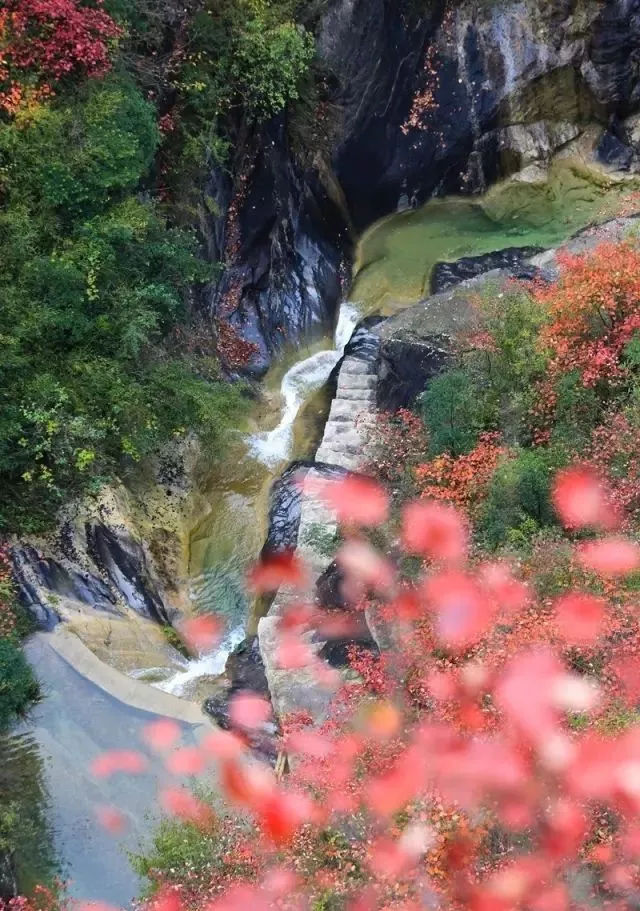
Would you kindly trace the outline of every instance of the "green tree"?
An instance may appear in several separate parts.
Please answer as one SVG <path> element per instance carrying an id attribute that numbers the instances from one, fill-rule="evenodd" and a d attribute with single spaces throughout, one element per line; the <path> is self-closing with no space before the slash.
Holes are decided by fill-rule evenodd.
<path id="1" fill-rule="evenodd" d="M 550 497 L 551 482 L 554 474 L 567 461 L 564 452 L 558 448 L 521 449 L 514 457 L 506 459 L 494 475 L 478 525 L 478 533 L 487 545 L 493 548 L 505 543 L 526 543 L 540 528 L 553 525 L 556 521 Z"/>
<path id="2" fill-rule="evenodd" d="M 485 425 L 485 405 L 483 397 L 469 372 L 461 368 L 455 368 L 431 380 L 421 399 L 422 415 L 429 432 L 429 453 L 432 457 L 446 451 L 454 457 L 469 452 L 474 446 L 480 433 Z"/>
<path id="3" fill-rule="evenodd" d="M 6 727 L 16 716 L 21 714 L 26 708 L 38 695 L 38 684 L 28 663 L 17 643 L 5 638 L 0 638 L 0 730 Z"/>

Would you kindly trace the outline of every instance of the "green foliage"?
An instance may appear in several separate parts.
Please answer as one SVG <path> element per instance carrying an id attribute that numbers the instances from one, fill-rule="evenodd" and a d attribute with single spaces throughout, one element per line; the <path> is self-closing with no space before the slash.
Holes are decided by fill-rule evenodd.
<path id="1" fill-rule="evenodd" d="M 458 368 L 447 371 L 431 381 L 421 400 L 422 415 L 429 432 L 429 453 L 432 457 L 446 451 L 454 457 L 468 452 L 473 448 L 484 425 L 483 404 L 482 396 L 468 371 Z"/>
<path id="2" fill-rule="evenodd" d="M 273 116 L 283 110 L 289 101 L 298 97 L 298 85 L 313 56 L 314 45 L 312 36 L 290 21 L 269 27 L 262 13 L 249 20 L 240 34 L 231 69 L 232 76 L 246 99 L 248 110 L 260 119 Z"/>
<path id="3" fill-rule="evenodd" d="M 32 210 L 54 210 L 67 221 L 71 214 L 93 214 L 117 192 L 134 188 L 150 167 L 159 139 L 153 107 L 145 101 L 134 85 L 127 78 L 113 76 L 102 82 L 91 80 L 75 94 L 58 99 L 54 104 L 29 107 L 19 114 L 14 121 L 0 124 L 0 187 L 9 204 L 18 203 Z"/>
<path id="4" fill-rule="evenodd" d="M 338 531 L 330 531 L 324 525 L 317 523 L 313 523 L 304 531 L 302 543 L 307 547 L 328 558 L 334 557 L 341 543 L 342 539 Z"/>
<path id="5" fill-rule="evenodd" d="M 30 702 L 37 698 L 39 691 L 37 682 L 30 667 L 17 642 L 10 639 L 0 638 L 0 730 L 4 728 L 17 716 L 24 712 Z"/>
<path id="6" fill-rule="evenodd" d="M 72 494 L 93 489 L 115 473 L 122 473 L 176 435 L 199 430 L 213 452 L 244 405 L 240 391 L 219 381 L 215 358 L 201 354 L 186 357 L 168 343 L 175 324 L 186 320 L 185 299 L 192 285 L 207 278 L 210 271 L 198 260 L 194 233 L 170 227 L 158 208 L 131 193 L 150 167 L 158 139 L 154 111 L 131 82 L 115 75 L 102 83 L 95 82 L 50 106 L 38 106 L 0 127 L 0 179 L 4 204 L 0 212 L 0 302 L 0 530 L 34 531 L 52 522 L 56 507 Z"/>
<path id="7" fill-rule="evenodd" d="M 507 459 L 498 469 L 493 478 L 479 524 L 479 533 L 489 547 L 494 548 L 501 544 L 508 543 L 513 545 L 524 544 L 531 540 L 539 529 L 554 524 L 555 518 L 550 498 L 550 487 L 553 474 L 565 463 L 566 458 L 561 450 L 551 449 L 521 449 L 515 457 Z"/>
<path id="8" fill-rule="evenodd" d="M 165 884 L 183 884 L 185 875 L 189 876 L 192 887 L 207 888 L 211 882 L 213 874 L 231 878 L 251 875 L 253 869 L 239 856 L 234 856 L 233 848 L 237 846 L 237 831 L 247 829 L 247 823 L 240 819 L 212 815 L 211 821 L 205 824 L 198 824 L 182 821 L 174 817 L 162 819 L 154 833 L 152 847 L 144 854 L 130 854 L 130 861 L 135 872 L 147 882 L 142 897 L 150 896 Z M 214 795 L 197 789 L 197 796 L 204 804 L 214 806 Z"/>
<path id="9" fill-rule="evenodd" d="M 555 388 L 557 398 L 554 424 L 551 437 L 552 441 L 561 445 L 571 451 L 579 452 L 587 446 L 591 432 L 601 419 L 602 409 L 595 390 L 584 386 L 577 371 L 572 371 L 559 379 Z"/>

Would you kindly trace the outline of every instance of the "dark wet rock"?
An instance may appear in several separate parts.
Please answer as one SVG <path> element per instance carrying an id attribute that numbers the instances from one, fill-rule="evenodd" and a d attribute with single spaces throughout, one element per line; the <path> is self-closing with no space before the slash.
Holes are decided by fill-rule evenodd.
<path id="1" fill-rule="evenodd" d="M 503 282 L 511 277 L 511 273 L 503 270 L 494 270 L 461 282 L 453 288 L 435 295 L 387 319 L 377 330 L 381 339 L 380 359 L 378 369 L 377 404 L 381 410 L 392 411 L 411 406 L 430 380 L 452 364 L 459 338 L 477 328 L 477 312 L 472 303 L 473 297 L 485 282 Z"/>
<path id="2" fill-rule="evenodd" d="M 242 641 L 228 657 L 224 677 L 221 678 L 218 690 L 207 698 L 203 704 L 203 710 L 224 730 L 230 730 L 232 726 L 229 709 L 231 701 L 237 693 L 249 691 L 269 699 L 269 691 L 263 664 L 258 645 L 257 637 L 253 636 Z M 249 736 L 249 744 L 254 752 L 270 760 L 275 760 L 277 753 L 274 737 L 277 732 L 276 727 L 272 722 L 267 722 L 260 730 L 254 731 Z"/>
<path id="3" fill-rule="evenodd" d="M 78 602 L 96 610 L 119 614 L 116 599 L 104 581 L 95 575 L 77 570 L 53 559 L 44 557 L 31 545 L 15 545 L 11 552 L 14 576 L 21 601 L 34 617 L 37 623 L 44 628 L 48 629 L 57 624 L 60 618 L 56 610 L 56 599 L 63 598 Z"/>
<path id="4" fill-rule="evenodd" d="M 86 533 L 89 550 L 98 566 L 102 567 L 114 587 L 121 595 L 127 605 L 138 613 L 162 623 L 169 623 L 171 619 L 149 571 L 145 554 L 141 544 L 125 532 L 119 534 L 116 530 L 100 523 L 87 523 Z"/>
<path id="5" fill-rule="evenodd" d="M 11 850 L 0 849 L 0 901 L 9 901 L 19 895 L 18 891 L 17 874 L 14 854 Z"/>
<path id="6" fill-rule="evenodd" d="M 241 337 L 257 347 L 243 372 L 254 377 L 262 376 L 283 346 L 322 335 L 333 322 L 342 291 L 341 264 L 349 243 L 345 220 L 321 175 L 316 172 L 302 172 L 289 156 L 285 120 L 280 118 L 270 124 L 254 141 L 253 164 L 241 190 L 243 198 L 238 217 L 239 245 L 232 252 L 233 262 L 212 292 L 210 306 L 211 315 L 227 320 Z M 226 205 L 212 222 L 209 238 L 211 250 L 218 254 L 225 246 Z M 216 200 L 231 199 L 231 188 L 216 181 Z"/>
<path id="7" fill-rule="evenodd" d="M 589 122 L 606 127 L 612 118 L 627 119 L 640 104 L 640 83 L 636 77 L 640 48 L 640 0 L 609 0 L 603 5 L 567 0 L 549 0 L 529 16 L 517 2 L 479 4 L 475 2 L 417 4 L 403 0 L 327 0 L 316 33 L 319 62 L 327 74 L 329 108 L 339 113 L 335 138 L 303 168 L 293 159 L 283 118 L 278 118 L 239 152 L 235 188 L 246 187 L 239 202 L 240 246 L 212 298 L 212 313 L 222 313 L 231 289 L 239 289 L 239 305 L 229 318 L 240 334 L 258 347 L 248 372 L 261 376 L 285 340 L 296 342 L 332 325 L 340 289 L 340 263 L 350 256 L 349 228 L 361 231 L 376 219 L 400 208 L 420 205 L 436 194 L 479 191 L 530 162 L 543 162 L 577 136 Z M 212 257 L 225 248 L 225 213 L 235 187 L 217 169 L 211 176 L 208 192 L 212 210 L 209 243 Z M 606 154 L 618 166 L 626 167 L 627 154 L 616 144 Z M 245 184 L 238 176 L 253 157 Z M 414 109 L 416 98 L 434 99 Z"/>
<path id="8" fill-rule="evenodd" d="M 345 472 L 338 467 L 310 461 L 299 460 L 292 463 L 272 485 L 270 496 L 268 532 L 261 556 L 292 550 L 297 543 L 301 512 L 301 484 L 309 470 L 314 469 L 320 472 L 322 476 L 340 478 Z"/>
<path id="9" fill-rule="evenodd" d="M 596 149 L 596 154 L 600 162 L 617 170 L 625 171 L 629 170 L 634 159 L 634 150 L 627 145 L 617 137 L 611 131 L 606 131 L 603 135 Z"/>
<path id="10" fill-rule="evenodd" d="M 536 270 L 524 262 L 529 258 L 543 252 L 543 248 L 532 246 L 506 248 L 502 250 L 481 255 L 461 258 L 453 262 L 440 262 L 435 265 L 431 279 L 431 292 L 435 294 L 445 291 L 466 280 L 493 270 L 498 269 L 511 271 L 515 278 L 532 278 L 536 276 Z"/>
<path id="11" fill-rule="evenodd" d="M 344 573 L 336 562 L 332 561 L 319 577 L 316 582 L 315 592 L 318 603 L 326 609 L 347 610 L 351 607 L 343 594 L 342 588 L 344 581 Z"/>
<path id="12" fill-rule="evenodd" d="M 401 408 L 410 406 L 424 389 L 428 380 L 442 372 L 452 363 L 453 355 L 449 337 L 431 334 L 425 338 L 410 332 L 399 332 L 396 336 L 387 340 L 382 346 L 377 395 L 377 405 L 380 410 L 394 412 Z"/>
<path id="13" fill-rule="evenodd" d="M 379 654 L 379 650 L 376 644 L 369 634 L 363 638 L 341 639 L 332 639 L 326 642 L 320 651 L 319 656 L 326 660 L 331 667 L 336 668 L 344 668 L 349 666 L 349 655 L 350 649 L 355 648 L 361 649 L 372 652 L 374 654 Z"/>
<path id="14" fill-rule="evenodd" d="M 258 645 L 257 637 L 253 636 L 246 639 L 237 646 L 229 656 L 226 665 L 226 673 L 235 689 L 246 689 L 262 695 L 268 695 L 268 689 L 266 677 Z"/>

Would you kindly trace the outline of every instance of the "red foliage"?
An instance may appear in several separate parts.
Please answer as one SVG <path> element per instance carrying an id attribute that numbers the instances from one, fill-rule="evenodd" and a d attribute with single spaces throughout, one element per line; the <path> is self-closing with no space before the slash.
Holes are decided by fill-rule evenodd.
<path id="1" fill-rule="evenodd" d="M 508 450 L 500 442 L 500 435 L 496 433 L 483 433 L 476 446 L 470 453 L 454 457 L 447 453 L 442 454 L 427 462 L 417 466 L 414 473 L 422 496 L 446 501 L 466 511 L 479 505 L 500 462 L 507 454 Z"/>
<path id="2" fill-rule="evenodd" d="M 558 256 L 562 271 L 559 281 L 549 285 L 539 285 L 534 288 L 534 296 L 547 310 L 551 321 L 541 330 L 540 345 L 550 353 L 547 375 L 541 384 L 534 416 L 544 439 L 551 423 L 555 406 L 555 383 L 562 376 L 576 370 L 584 386 L 595 388 L 604 395 L 624 383 L 629 374 L 622 357 L 625 348 L 640 329 L 640 251 L 629 244 L 602 244 L 586 256 L 578 256 L 565 253 Z"/>
<path id="3" fill-rule="evenodd" d="M 217 320 L 217 346 L 218 354 L 223 363 L 230 369 L 238 369 L 246 366 L 251 359 L 259 350 L 257 345 L 242 338 L 230 323 L 225 320 Z"/>
<path id="4" fill-rule="evenodd" d="M 51 93 L 56 83 L 66 76 L 77 73 L 91 77 L 103 75 L 110 69 L 110 43 L 120 36 L 121 30 L 107 13 L 99 8 L 100 0 L 93 6 L 87 6 L 78 0 L 5 0 L 0 16 L 0 107 L 12 113 L 19 107 L 31 88 L 38 98 Z"/>
<path id="5" fill-rule="evenodd" d="M 607 415 L 601 425 L 594 430 L 587 453 L 587 460 L 603 476 L 608 477 L 612 500 L 620 512 L 624 512 L 630 519 L 637 518 L 640 511 L 640 430 L 623 412 L 615 412 Z"/>
<path id="6" fill-rule="evenodd" d="M 369 467 L 375 476 L 392 485 L 398 484 L 405 474 L 423 455 L 427 447 L 427 436 L 423 422 L 416 414 L 406 409 L 401 409 L 394 413 L 384 412 L 378 414 L 366 449 L 373 453 Z"/>
<path id="7" fill-rule="evenodd" d="M 340 564 L 350 586 L 375 581 L 380 567 L 391 567 L 368 607 L 377 607 L 377 629 L 386 645 L 379 657 L 353 655 L 361 680 L 349 675 L 326 721 L 313 728 L 309 718 L 288 718 L 281 747 L 289 752 L 292 770 L 285 782 L 248 752 L 238 735 L 215 730 L 199 746 L 180 749 L 167 767 L 178 775 L 217 761 L 218 781 L 227 800 L 253 820 L 249 828 L 214 818 L 197 800 L 174 786 L 163 790 L 162 805 L 180 818 L 213 830 L 222 857 L 193 879 L 187 869 L 171 894 L 169 909 L 276 908 L 287 910 L 324 906 L 375 911 L 431 907 L 465 911 L 530 911 L 599 905 L 626 911 L 636 906 L 640 854 L 637 819 L 640 809 L 640 730 L 633 713 L 640 689 L 637 667 L 640 639 L 634 607 L 625 602 L 624 588 L 616 579 L 606 581 L 608 597 L 597 598 L 578 584 L 561 599 L 538 601 L 506 563 L 473 563 L 466 554 L 466 519 L 448 505 L 419 501 L 409 507 L 404 520 L 423 555 L 457 557 L 456 569 L 425 568 L 411 585 L 348 524 L 343 527 L 349 558 Z M 568 546 L 575 565 L 623 576 L 638 564 L 638 547 L 619 536 Z M 294 666 L 304 669 L 312 686 L 320 664 L 309 643 L 317 623 L 314 608 L 292 608 L 279 615 L 281 649 L 298 650 Z M 242 693 L 232 710 L 236 725 L 252 728 L 266 720 L 267 705 Z M 93 766 L 103 773 L 140 770 L 136 753 L 109 754 Z M 584 486 L 566 473 L 560 480 L 562 506 L 572 518 Z M 622 706 L 631 717 L 612 731 L 605 728 L 612 709 Z M 596 516 L 609 506 L 604 488 L 598 489 Z M 575 716 L 586 719 L 584 726 L 571 723 Z"/>

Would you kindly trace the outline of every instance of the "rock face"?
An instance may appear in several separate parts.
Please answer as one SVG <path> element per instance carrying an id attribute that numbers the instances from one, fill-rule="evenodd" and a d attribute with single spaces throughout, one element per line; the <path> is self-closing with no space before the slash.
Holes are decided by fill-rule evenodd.
<path id="1" fill-rule="evenodd" d="M 339 477 L 344 473 L 339 467 L 328 465 L 320 465 L 314 462 L 298 460 L 292 463 L 272 485 L 270 496 L 268 534 L 262 550 L 262 556 L 291 550 L 295 548 L 297 542 L 301 516 L 302 496 L 302 483 L 311 468 L 326 477 Z"/>
<path id="2" fill-rule="evenodd" d="M 498 3 L 391 0 L 329 0 L 317 30 L 318 61 L 327 74 L 332 108 L 340 113 L 336 139 L 303 166 L 295 161 L 283 118 L 271 123 L 252 145 L 253 166 L 238 165 L 233 182 L 216 171 L 207 192 L 222 212 L 233 198 L 238 219 L 211 216 L 210 247 L 213 256 L 232 262 L 211 299 L 212 314 L 226 317 L 240 335 L 257 345 L 247 371 L 260 376 L 285 340 L 295 342 L 331 325 L 339 295 L 340 260 L 350 252 L 350 228 L 360 231 L 381 216 L 428 200 L 434 193 L 477 191 L 518 169 L 542 165 L 592 123 L 600 126 L 599 157 L 616 167 L 636 168 L 638 147 L 624 123 L 640 104 L 640 83 L 635 76 L 640 49 L 640 0 L 508 0 Z M 239 237 L 231 258 L 227 246 L 236 233 Z"/>
<path id="3" fill-rule="evenodd" d="M 498 281 L 508 274 L 500 270 L 493 270 L 485 275 L 461 282 L 452 289 L 434 295 L 386 320 L 377 331 L 381 340 L 380 359 L 376 389 L 377 406 L 382 410 L 393 412 L 402 407 L 409 407 L 431 378 L 441 372 L 451 363 L 455 340 L 476 328 L 476 313 L 471 302 L 472 295 L 486 280 L 487 274 Z"/>
<path id="4" fill-rule="evenodd" d="M 320 335 L 332 324 L 341 295 L 341 262 L 350 245 L 345 218 L 332 192 L 331 178 L 316 170 L 304 171 L 294 162 L 289 149 L 284 120 L 280 119 L 270 125 L 254 142 L 257 147 L 250 170 L 232 187 L 219 178 L 208 192 L 214 196 L 217 210 L 226 213 L 230 204 L 238 207 L 237 223 L 231 223 L 227 213 L 210 218 L 210 256 L 230 263 L 219 283 L 212 289 L 209 306 L 212 315 L 229 323 L 238 335 L 256 347 L 244 373 L 260 378 L 283 345 Z"/>
<path id="5" fill-rule="evenodd" d="M 463 257 L 451 263 L 447 262 L 440 262 L 435 265 L 431 278 L 431 292 L 435 294 L 445 291 L 464 281 L 493 270 L 498 269 L 509 270 L 516 278 L 533 278 L 535 271 L 525 262 L 536 254 L 544 252 L 541 247 L 510 247 L 496 252 L 470 257 Z"/>
<path id="6" fill-rule="evenodd" d="M 348 346 L 337 375 L 336 392 L 323 438 L 316 456 L 317 462 L 306 474 L 300 497 L 300 516 L 296 544 L 298 553 L 309 569 L 313 586 L 321 578 L 333 560 L 333 553 L 337 546 L 337 524 L 335 516 L 314 490 L 314 484 L 331 474 L 357 470 L 363 466 L 367 425 L 375 408 L 375 391 L 376 369 L 379 342 L 376 335 L 365 327 L 361 327 L 352 345 Z M 307 712 L 316 723 L 326 717 L 333 693 L 333 688 L 320 686 L 310 666 L 295 669 L 281 668 L 278 659 L 280 639 L 278 628 L 281 614 L 295 606 L 299 596 L 296 591 L 283 586 L 277 594 L 267 614 L 258 623 L 258 640 L 274 711 L 279 719 L 296 712 Z M 354 625 L 348 636 L 328 642 L 326 638 L 311 630 L 305 636 L 314 655 L 333 665 L 344 665 L 348 645 L 358 641 L 372 645 L 367 627 Z"/>
<path id="7" fill-rule="evenodd" d="M 578 254 L 585 253 L 604 242 L 620 243 L 639 223 L 638 216 L 616 218 L 585 228 L 559 248 L 541 251 L 536 248 L 513 248 L 486 255 L 463 258 L 453 263 L 437 264 L 431 282 L 439 291 L 426 299 L 389 318 L 373 330 L 380 339 L 380 354 L 376 387 L 376 401 L 380 409 L 391 411 L 410 406 L 432 378 L 444 370 L 451 363 L 456 351 L 464 346 L 466 337 L 480 329 L 477 312 L 473 305 L 473 297 L 483 288 L 501 285 L 517 276 L 552 281 L 558 277 L 557 250 Z"/>
<path id="8" fill-rule="evenodd" d="M 196 451 L 159 457 L 150 477 L 135 495 L 121 485 L 104 488 L 96 498 L 68 504 L 62 512 L 56 529 L 49 536 L 14 542 L 11 550 L 14 574 L 21 600 L 42 628 L 51 628 L 63 620 L 95 654 L 124 671 L 166 667 L 178 669 L 183 663 L 181 656 L 168 645 L 161 628 L 190 610 L 185 567 L 180 563 L 185 549 L 185 516 L 191 512 L 193 490 L 191 468 L 184 472 L 184 465 L 196 464 Z"/>

